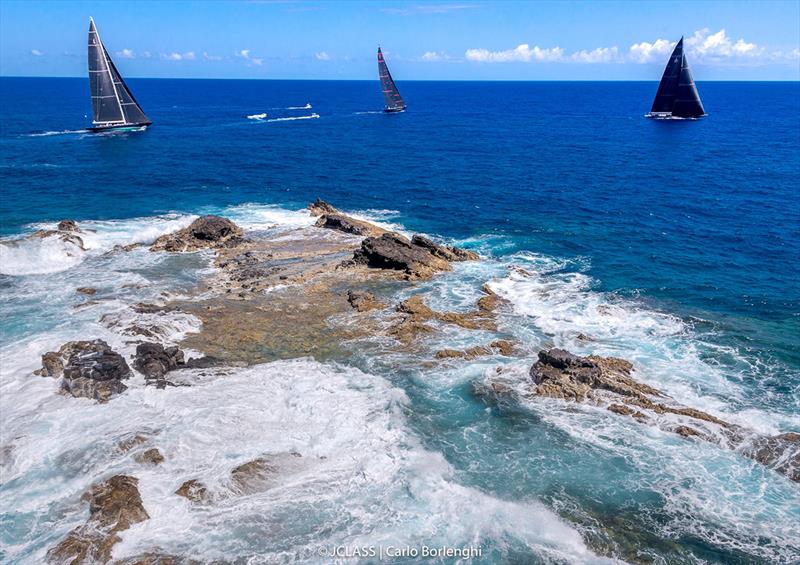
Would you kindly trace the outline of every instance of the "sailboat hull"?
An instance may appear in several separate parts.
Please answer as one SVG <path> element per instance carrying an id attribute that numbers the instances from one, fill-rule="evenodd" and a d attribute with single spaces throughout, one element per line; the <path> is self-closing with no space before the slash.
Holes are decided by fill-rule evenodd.
<path id="1" fill-rule="evenodd" d="M 88 128 L 86 130 L 94 133 L 106 131 L 139 131 L 150 126 L 153 122 L 147 122 L 143 123 L 129 124 L 125 124 L 106 126 L 96 126 Z"/>
<path id="2" fill-rule="evenodd" d="M 386 108 L 384 109 L 384 113 L 399 113 L 407 111 L 405 106 L 401 108 Z"/>
<path id="3" fill-rule="evenodd" d="M 695 116 L 678 116 L 674 115 L 670 112 L 652 112 L 645 114 L 646 118 L 658 120 L 696 120 L 706 116 L 708 114 L 704 114 Z"/>

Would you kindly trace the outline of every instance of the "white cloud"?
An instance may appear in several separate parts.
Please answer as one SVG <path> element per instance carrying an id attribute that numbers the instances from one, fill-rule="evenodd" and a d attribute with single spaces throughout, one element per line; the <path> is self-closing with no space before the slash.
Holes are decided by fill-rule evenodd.
<path id="1" fill-rule="evenodd" d="M 571 61 L 581 63 L 608 63 L 618 61 L 619 56 L 618 49 L 615 45 L 614 47 L 602 47 L 589 51 L 583 50 L 572 53 L 569 57 Z"/>
<path id="2" fill-rule="evenodd" d="M 474 8 L 475 4 L 465 4 L 423 4 L 402 8 L 382 8 L 381 11 L 387 14 L 407 16 L 416 15 L 441 14 L 460 11 L 465 9 Z"/>
<path id="3" fill-rule="evenodd" d="M 442 51 L 437 52 L 433 51 L 426 51 L 420 58 L 421 61 L 427 62 L 431 62 L 448 61 L 452 59 L 446 52 Z"/>
<path id="4" fill-rule="evenodd" d="M 44 53 L 37 49 L 32 49 L 31 51 L 31 55 L 38 57 L 43 56 L 44 54 Z"/>
<path id="5" fill-rule="evenodd" d="M 126 48 L 125 48 L 120 51 L 118 51 L 115 53 L 117 57 L 125 59 L 133 59 L 135 58 L 135 54 L 133 50 Z"/>
<path id="6" fill-rule="evenodd" d="M 212 61 L 218 61 L 222 60 L 222 56 L 212 55 L 206 52 L 203 52 L 203 57 L 205 60 Z"/>
<path id="7" fill-rule="evenodd" d="M 328 61 L 331 59 L 330 55 L 326 52 L 324 51 L 320 51 L 322 52 L 315 53 L 315 57 L 317 60 L 324 61 Z"/>
<path id="8" fill-rule="evenodd" d="M 715 33 L 711 34 L 707 27 L 697 31 L 690 37 L 685 40 L 688 50 L 692 53 L 701 58 L 736 58 L 759 57 L 765 50 L 753 43 L 746 42 L 741 38 L 734 42 L 728 36 L 724 28 Z"/>
<path id="9" fill-rule="evenodd" d="M 665 39 L 657 39 L 654 43 L 643 42 L 632 45 L 629 50 L 629 58 L 636 62 L 643 63 L 647 63 L 666 58 L 675 46 L 676 42 L 671 42 Z"/>
<path id="10" fill-rule="evenodd" d="M 264 63 L 262 58 L 251 57 L 249 49 L 241 49 L 236 55 L 246 60 L 249 66 L 250 65 L 260 66 Z"/>
<path id="11" fill-rule="evenodd" d="M 144 51 L 142 54 L 142 57 L 148 59 L 149 59 L 152 57 L 152 53 L 148 51 Z"/>
<path id="12" fill-rule="evenodd" d="M 502 51 L 490 51 L 486 49 L 468 49 L 465 53 L 465 57 L 468 61 L 497 63 L 498 62 L 520 62 L 543 61 L 558 61 L 562 59 L 564 54 L 560 47 L 549 48 L 543 49 L 537 46 L 531 47 L 527 44 L 520 44 L 514 49 Z"/>
<path id="13" fill-rule="evenodd" d="M 196 59 L 196 55 L 193 51 L 189 51 L 184 53 L 173 52 L 169 53 L 162 53 L 161 58 L 165 60 L 175 61 L 194 60 Z"/>

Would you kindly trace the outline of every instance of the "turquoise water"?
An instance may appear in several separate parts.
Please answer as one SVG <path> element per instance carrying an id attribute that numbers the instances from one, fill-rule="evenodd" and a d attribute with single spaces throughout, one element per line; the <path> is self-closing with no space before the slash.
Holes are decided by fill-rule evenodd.
<path id="1" fill-rule="evenodd" d="M 299 209 L 319 195 L 343 209 L 471 246 L 490 259 L 461 267 L 417 289 L 433 293 L 433 307 L 469 309 L 485 281 L 512 303 L 499 332 L 520 341 L 528 357 L 434 366 L 394 352 L 378 340 L 357 346 L 339 378 L 344 388 L 364 386 L 354 369 L 379 378 L 375 394 L 355 395 L 366 406 L 379 406 L 390 388 L 404 395 L 390 421 L 376 425 L 374 442 L 388 453 L 405 444 L 398 471 L 382 477 L 400 494 L 368 505 L 369 490 L 357 490 L 365 520 L 342 528 L 387 539 L 408 538 L 424 521 L 431 538 L 458 544 L 479 539 L 488 550 L 484 561 L 593 560 L 592 552 L 626 559 L 724 562 L 785 561 L 800 558 L 794 527 L 800 517 L 797 485 L 735 453 L 643 427 L 596 409 L 539 400 L 489 408 L 470 392 L 500 364 L 521 384 L 538 348 L 560 345 L 577 352 L 616 355 L 634 361 L 638 377 L 687 403 L 764 434 L 799 430 L 800 399 L 800 209 L 796 184 L 800 171 L 800 86 L 796 83 L 700 83 L 698 87 L 709 116 L 701 121 L 661 123 L 644 119 L 655 83 L 401 83 L 410 110 L 400 115 L 383 115 L 377 86 L 371 82 L 134 80 L 130 83 L 155 126 L 144 132 L 110 135 L 85 134 L 87 104 L 84 79 L 0 79 L 1 233 L 10 238 L 69 216 L 97 230 L 88 255 L 68 256 L 59 248 L 7 247 L 0 263 L 0 306 L 3 314 L 4 444 L 15 433 L 37 438 L 25 422 L 32 407 L 52 409 L 52 427 L 71 409 L 49 398 L 50 389 L 26 376 L 42 352 L 89 331 L 125 342 L 97 319 L 106 314 L 126 315 L 126 303 L 189 289 L 209 266 L 203 257 L 104 256 L 115 243 L 147 242 L 205 212 L 222 213 L 251 228 L 307 225 Z M 3 514 L 5 556 L 32 561 L 49 538 L 34 528 L 16 544 L 13 526 L 66 513 L 64 495 L 35 493 L 34 480 L 66 480 L 31 446 L 31 464 L 13 468 L 3 496 L 28 510 Z M 99 310 L 75 310 L 74 287 L 88 284 L 118 298 Z M 124 401 L 125 408 L 180 435 L 141 391 Z M 494 336 L 449 332 L 429 348 L 468 347 Z M 323 368 L 301 363 L 294 367 L 301 383 Z M 173 337 L 193 328 L 191 320 L 171 320 Z M 252 437 L 239 439 L 237 457 L 262 441 Z M 219 535 L 233 548 L 241 530 L 232 526 Z M 369 440 L 343 426 L 342 444 Z M 86 450 L 92 429 L 73 424 L 86 437 L 70 449 Z M 110 436 L 121 433 L 98 411 L 96 417 Z M 414 483 L 432 465 L 436 484 Z M 374 523 L 399 515 L 378 536 Z M 86 465 L 96 473 L 114 467 L 113 463 Z M 174 483 L 187 470 L 162 471 Z M 492 509 L 486 516 L 470 510 L 476 503 Z M 563 524 L 551 534 L 561 542 L 549 544 L 548 526 Z M 155 489 L 145 503 L 162 504 Z M 123 281 L 140 283 L 142 288 L 123 288 Z M 266 111 L 266 120 L 246 118 Z M 596 341 L 580 343 L 579 332 Z M 279 551 L 266 542 L 260 551 Z"/>

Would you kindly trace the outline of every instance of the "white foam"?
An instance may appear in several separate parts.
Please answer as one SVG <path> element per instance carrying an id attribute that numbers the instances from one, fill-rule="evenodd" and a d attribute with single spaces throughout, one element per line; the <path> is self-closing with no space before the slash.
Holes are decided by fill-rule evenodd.
<path id="1" fill-rule="evenodd" d="M 311 103 L 307 103 L 303 106 L 291 106 L 286 108 L 286 109 L 291 110 L 296 110 L 311 109 L 312 107 Z"/>
<path id="2" fill-rule="evenodd" d="M 306 209 L 290 210 L 273 205 L 267 205 L 252 203 L 248 203 L 229 207 L 221 210 L 221 215 L 230 219 L 245 229 L 259 231 L 280 228 L 291 229 L 312 226 L 316 220 Z"/>
<path id="3" fill-rule="evenodd" d="M 264 119 L 267 117 L 267 113 L 260 113 L 258 114 L 254 114 L 245 116 L 249 119 L 254 120 L 259 120 L 259 121 Z"/>
<path id="4" fill-rule="evenodd" d="M 320 118 L 320 115 L 316 113 L 311 114 L 306 116 L 286 117 L 276 118 L 265 120 L 268 122 L 278 122 L 289 121 L 302 120 L 315 119 Z"/>
<path id="5" fill-rule="evenodd" d="M 75 266 L 81 262 L 85 253 L 76 243 L 56 237 L 37 238 L 8 240 L 0 242 L 0 274 L 18 276 L 53 273 L 63 271 Z"/>
<path id="6" fill-rule="evenodd" d="M 325 365 L 303 358 L 230 371 L 224 376 L 196 380 L 194 386 L 158 390 L 137 385 L 105 405 L 53 394 L 53 380 L 14 375 L 15 387 L 5 387 L 3 439 L 13 439 L 12 464 L 6 475 L 5 506 L 30 513 L 46 507 L 60 511 L 47 520 L 30 523 L 13 546 L 5 542 L 5 557 L 22 562 L 40 561 L 47 547 L 85 520 L 85 507 L 78 497 L 97 479 L 124 472 L 136 476 L 149 519 L 124 532 L 114 556 L 122 559 L 157 547 L 165 553 L 189 554 L 202 559 L 243 559 L 263 553 L 277 560 L 315 561 L 318 546 L 378 544 L 481 545 L 503 554 L 516 547 L 536 555 L 574 562 L 595 561 L 578 533 L 535 501 L 503 501 L 455 482 L 451 466 L 439 455 L 424 450 L 408 429 L 404 418 L 405 394 L 379 378 L 353 369 Z M 278 467 L 273 483 L 262 491 L 242 496 L 231 490 L 230 470 L 261 456 L 274 457 Z M 113 446 L 135 432 L 155 432 L 152 442 L 166 458 L 159 466 L 142 466 Z M 194 506 L 173 492 L 189 478 L 202 481 L 218 502 L 210 506 Z"/>
<path id="7" fill-rule="evenodd" d="M 69 130 L 49 131 L 39 132 L 30 134 L 26 134 L 25 137 L 45 137 L 57 135 L 74 134 L 78 134 L 89 133 L 90 130 L 84 129 L 78 130 Z"/>

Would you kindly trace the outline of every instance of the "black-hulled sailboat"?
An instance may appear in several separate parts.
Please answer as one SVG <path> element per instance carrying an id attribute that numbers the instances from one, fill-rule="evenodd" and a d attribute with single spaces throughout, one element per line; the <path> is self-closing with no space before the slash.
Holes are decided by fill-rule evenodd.
<path id="1" fill-rule="evenodd" d="M 88 60 L 89 78 L 93 112 L 93 125 L 89 131 L 103 131 L 115 129 L 131 129 L 145 127 L 152 123 L 144 113 L 120 75 L 102 42 L 96 29 L 94 21 L 90 18 L 88 38 Z"/>
<path id="2" fill-rule="evenodd" d="M 659 85 L 651 110 L 646 116 L 657 119 L 689 119 L 698 118 L 706 115 L 690 70 L 683 48 L 683 36 L 674 49 L 668 62 Z"/>
<path id="3" fill-rule="evenodd" d="M 390 73 L 387 65 L 385 61 L 380 47 L 378 47 L 377 55 L 379 75 L 382 90 L 385 102 L 385 112 L 390 113 L 402 112 L 406 109 L 406 105 L 400 94 Z"/>

